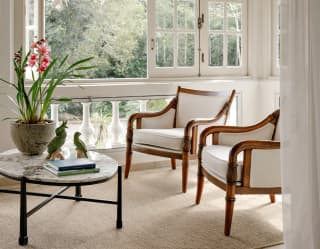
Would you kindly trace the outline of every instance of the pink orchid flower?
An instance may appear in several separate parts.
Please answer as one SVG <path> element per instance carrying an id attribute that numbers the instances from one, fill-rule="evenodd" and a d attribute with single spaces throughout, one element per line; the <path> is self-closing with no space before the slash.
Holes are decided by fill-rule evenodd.
<path id="1" fill-rule="evenodd" d="M 40 46 L 38 49 L 38 53 L 42 55 L 46 55 L 50 52 L 50 48 L 46 46 Z"/>
<path id="2" fill-rule="evenodd" d="M 37 59 L 37 55 L 33 53 L 30 55 L 30 60 L 36 60 Z"/>
<path id="3" fill-rule="evenodd" d="M 33 67 L 36 63 L 37 62 L 36 59 L 32 59 L 31 56 L 28 61 L 28 65 L 31 67 Z"/>
<path id="4" fill-rule="evenodd" d="M 44 55 L 41 61 L 41 64 L 46 63 L 44 64 L 49 64 L 51 60 L 50 56 L 48 55 Z"/>
<path id="5" fill-rule="evenodd" d="M 31 47 L 32 49 L 37 48 L 38 44 L 37 42 L 32 42 Z"/>
<path id="6" fill-rule="evenodd" d="M 42 72 L 46 71 L 46 70 L 48 66 L 48 64 L 44 63 L 43 63 L 39 66 L 38 71 L 40 72 Z"/>

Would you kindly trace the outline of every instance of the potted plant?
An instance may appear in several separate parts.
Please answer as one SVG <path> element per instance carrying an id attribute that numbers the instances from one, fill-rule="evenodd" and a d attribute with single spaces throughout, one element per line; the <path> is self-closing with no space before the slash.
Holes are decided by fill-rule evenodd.
<path id="1" fill-rule="evenodd" d="M 11 136 L 18 150 L 25 154 L 32 155 L 42 154 L 46 150 L 46 146 L 53 137 L 56 124 L 51 120 L 46 120 L 46 115 L 52 101 L 54 92 L 57 86 L 62 85 L 65 79 L 81 77 L 80 71 L 87 70 L 95 66 L 86 66 L 86 63 L 90 61 L 92 57 L 80 60 L 70 65 L 67 65 L 68 55 L 61 60 L 53 59 L 49 56 L 50 49 L 46 44 L 46 40 L 42 39 L 32 43 L 31 47 L 28 53 L 24 56 L 22 48 L 14 54 L 13 64 L 16 75 L 16 84 L 0 78 L 0 81 L 16 89 L 16 100 L 9 96 L 10 100 L 15 103 L 18 110 L 17 112 L 18 116 L 17 120 L 11 123 Z M 27 85 L 25 73 L 27 69 L 30 71 L 32 76 L 32 83 Z M 71 101 L 67 98 L 61 98 L 56 101 Z"/>

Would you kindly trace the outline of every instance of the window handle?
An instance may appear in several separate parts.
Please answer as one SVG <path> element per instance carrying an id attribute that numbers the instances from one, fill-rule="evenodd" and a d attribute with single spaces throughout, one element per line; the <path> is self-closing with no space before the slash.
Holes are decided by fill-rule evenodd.
<path id="1" fill-rule="evenodd" d="M 201 17 L 199 15 L 198 20 L 198 29 L 201 29 L 202 25 L 204 22 L 204 14 L 202 14 Z"/>
<path id="2" fill-rule="evenodd" d="M 151 42 L 151 50 L 154 50 L 154 45 L 155 41 L 152 37 Z"/>
<path id="3" fill-rule="evenodd" d="M 203 64 L 205 61 L 205 60 L 204 56 L 205 58 L 204 53 L 201 54 L 201 60 Z"/>

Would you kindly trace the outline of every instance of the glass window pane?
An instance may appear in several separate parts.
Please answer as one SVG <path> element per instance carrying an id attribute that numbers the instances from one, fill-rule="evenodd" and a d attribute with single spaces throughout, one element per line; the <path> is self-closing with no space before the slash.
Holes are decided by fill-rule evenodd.
<path id="1" fill-rule="evenodd" d="M 146 0 L 109 0 L 105 1 L 79 0 L 58 1 L 54 0 L 45 0 L 45 36 L 51 49 L 51 57 L 62 59 L 65 55 L 69 55 L 69 63 L 88 57 L 94 57 L 92 64 L 96 65 L 95 69 L 81 72 L 87 78 L 142 78 L 147 76 L 147 53 L 146 49 L 147 25 L 147 7 Z"/>
<path id="2" fill-rule="evenodd" d="M 209 13 L 209 30 L 223 30 L 224 28 L 224 3 L 222 2 L 210 2 L 208 3 Z"/>
<path id="3" fill-rule="evenodd" d="M 227 29 L 230 31 L 241 31 L 242 27 L 241 18 L 242 20 L 242 4 L 240 3 L 227 3 Z"/>
<path id="4" fill-rule="evenodd" d="M 36 35 L 34 29 L 27 29 L 26 32 L 26 53 L 27 53 L 31 45 L 31 43 L 35 41 L 36 39 L 37 41 L 37 33 Z"/>
<path id="5" fill-rule="evenodd" d="M 156 66 L 159 67 L 173 67 L 174 63 L 173 57 L 174 47 L 174 37 L 173 33 L 169 33 L 159 32 L 157 33 L 156 44 Z"/>
<path id="6" fill-rule="evenodd" d="M 215 35 L 217 34 L 210 34 L 209 37 L 209 66 L 223 66 L 223 35 L 221 34 Z"/>
<path id="7" fill-rule="evenodd" d="M 26 3 L 25 7 L 26 11 L 25 21 L 26 27 L 26 32 L 25 43 L 26 49 L 28 49 L 33 41 L 34 41 L 34 39 L 38 37 L 38 6 L 37 1 L 33 0 L 27 0 Z"/>
<path id="8" fill-rule="evenodd" d="M 228 35 L 228 66 L 240 66 L 241 62 L 241 49 L 242 51 L 241 42 L 241 36 L 237 35 Z"/>
<path id="9" fill-rule="evenodd" d="M 178 0 L 177 5 L 177 14 L 178 28 L 183 29 L 194 29 L 195 25 L 195 1 L 193 0 Z"/>
<path id="10" fill-rule="evenodd" d="M 26 25 L 34 25 L 35 21 L 36 14 L 35 11 L 36 10 L 35 7 L 36 7 L 35 4 L 35 0 L 27 0 L 26 3 L 26 19 L 27 17 Z"/>
<path id="11" fill-rule="evenodd" d="M 195 49 L 194 51 L 195 45 L 195 37 L 194 33 L 183 33 L 178 35 L 178 66 L 183 67 L 189 67 L 194 65 L 194 55 Z"/>
<path id="12" fill-rule="evenodd" d="M 155 99 L 151 100 L 148 100 L 147 103 L 147 111 L 152 112 L 160 111 L 165 108 L 168 104 L 168 102 L 164 99 Z"/>
<path id="13" fill-rule="evenodd" d="M 174 21 L 174 5 L 173 0 L 156 0 L 156 20 L 157 28 L 164 29 L 172 29 L 173 27 Z"/>

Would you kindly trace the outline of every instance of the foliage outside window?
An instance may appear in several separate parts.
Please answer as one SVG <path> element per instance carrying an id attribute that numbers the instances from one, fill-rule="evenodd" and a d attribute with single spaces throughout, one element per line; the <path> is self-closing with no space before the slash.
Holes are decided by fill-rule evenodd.
<path id="1" fill-rule="evenodd" d="M 67 1 L 63 0 L 45 0 L 45 36 L 48 41 L 54 56 L 58 56 L 67 52 L 71 55 L 71 61 L 83 57 L 83 55 L 95 57 L 96 69 L 86 74 L 86 78 L 145 78 L 147 74 L 146 33 L 146 0 L 71 0 Z"/>

